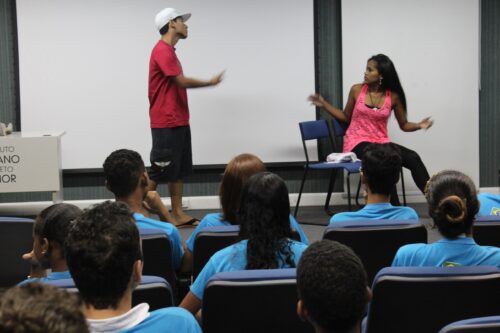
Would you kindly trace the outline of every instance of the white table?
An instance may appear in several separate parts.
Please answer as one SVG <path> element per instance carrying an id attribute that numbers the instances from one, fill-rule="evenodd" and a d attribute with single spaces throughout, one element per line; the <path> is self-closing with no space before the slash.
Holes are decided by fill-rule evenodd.
<path id="1" fill-rule="evenodd" d="M 65 132 L 61 131 L 59 132 L 15 132 L 7 136 L 0 136 L 0 193 L 19 192 L 35 192 L 42 191 L 53 192 L 52 196 L 53 202 L 61 202 L 63 197 L 62 184 L 61 153 L 61 138 Z"/>

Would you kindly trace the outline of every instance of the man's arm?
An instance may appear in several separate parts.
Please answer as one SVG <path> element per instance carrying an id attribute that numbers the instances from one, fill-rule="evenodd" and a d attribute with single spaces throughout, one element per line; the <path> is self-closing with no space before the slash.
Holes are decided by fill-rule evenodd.
<path id="1" fill-rule="evenodd" d="M 187 77 L 181 74 L 177 76 L 173 77 L 169 78 L 176 83 L 178 85 L 184 88 L 197 88 L 201 87 L 214 86 L 219 84 L 222 80 L 223 79 L 224 71 L 214 76 L 209 80 L 201 80 L 193 78 Z"/>
<path id="2" fill-rule="evenodd" d="M 152 210 L 159 215 L 161 221 L 169 222 L 175 225 L 175 219 L 171 215 L 168 209 L 164 204 L 158 192 L 156 191 L 148 191 L 148 192 L 144 200 L 145 206 L 147 210 Z"/>

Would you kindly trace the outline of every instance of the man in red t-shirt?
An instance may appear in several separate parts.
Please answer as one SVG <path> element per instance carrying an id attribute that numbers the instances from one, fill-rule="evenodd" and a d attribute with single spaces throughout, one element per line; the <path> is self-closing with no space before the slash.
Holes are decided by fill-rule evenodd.
<path id="1" fill-rule="evenodd" d="M 166 219 L 178 226 L 187 225 L 194 225 L 198 221 L 183 212 L 182 207 L 183 179 L 191 173 L 192 165 L 191 136 L 189 122 L 189 112 L 186 89 L 218 85 L 222 80 L 223 72 L 206 81 L 183 76 L 182 67 L 176 55 L 174 47 L 179 40 L 187 38 L 188 33 L 186 22 L 192 14 L 181 14 L 173 8 L 165 8 L 156 15 L 155 24 L 161 35 L 160 39 L 152 50 L 149 67 L 149 85 L 148 94 L 150 105 L 150 122 L 152 134 L 151 167 L 149 175 L 151 181 L 149 190 L 156 190 L 158 182 L 167 182 L 171 198 L 172 212 Z"/>

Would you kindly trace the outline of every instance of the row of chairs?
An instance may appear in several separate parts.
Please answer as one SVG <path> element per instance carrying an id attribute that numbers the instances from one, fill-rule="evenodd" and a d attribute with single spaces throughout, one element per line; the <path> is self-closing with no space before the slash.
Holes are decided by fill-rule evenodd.
<path id="1" fill-rule="evenodd" d="M 383 268 L 375 277 L 372 288 L 373 296 L 364 325 L 366 333 L 390 332 L 434 332 L 454 321 L 482 316 L 492 316 L 500 313 L 500 268 L 480 266 L 455 268 L 413 267 L 406 268 L 396 267 Z M 297 293 L 295 269 L 280 269 L 278 270 L 254 270 L 218 273 L 209 280 L 205 290 L 202 308 L 204 332 L 245 332 L 266 331 L 313 332 L 312 326 L 300 320 L 296 314 Z M 143 302 L 149 303 L 151 310 L 167 307 L 175 305 L 175 294 L 170 285 L 164 278 L 153 276 L 143 276 L 143 280 L 133 292 L 133 306 Z M 466 332 L 470 329 L 484 326 L 490 329 L 500 327 L 500 320 L 493 321 L 486 319 L 462 322 L 454 326 L 447 326 L 443 333 Z M 50 284 L 76 292 L 77 290 L 72 279 L 50 281 Z"/>
<path id="2" fill-rule="evenodd" d="M 394 332 L 437 332 L 443 327 L 442 333 L 472 332 L 491 332 L 500 327 L 500 317 L 472 320 L 468 318 L 498 315 L 500 311 L 500 269 L 495 267 L 480 266 L 476 267 L 445 268 L 425 267 L 390 267 L 382 269 L 377 275 L 372 285 L 373 297 L 363 324 L 365 333 Z M 277 269 L 273 270 L 253 270 L 218 273 L 209 280 L 205 289 L 202 307 L 202 324 L 204 332 L 253 332 L 260 331 L 315 332 L 310 324 L 301 320 L 296 313 L 297 293 L 295 269 Z M 163 278 L 144 276 L 143 281 L 133 293 L 133 306 L 142 302 L 148 302 L 151 310 L 173 305 L 173 295 L 168 283 Z M 77 292 L 72 279 L 51 281 L 53 285 Z M 448 324 L 464 319 L 470 320 L 450 325 Z"/>
<path id="3" fill-rule="evenodd" d="M 413 243 L 427 243 L 427 235 L 424 225 L 414 221 L 377 220 L 379 221 L 368 220 L 337 223 L 325 229 L 323 238 L 339 241 L 351 247 L 361 258 L 367 271 L 370 283 L 381 268 L 390 266 L 396 252 L 402 245 Z M 0 222 L 0 264 L 3 269 L 0 275 L 0 286 L 8 286 L 13 285 L 24 279 L 29 269 L 29 264 L 20 259 L 22 254 L 30 250 L 32 245 L 31 236 L 33 220 L 16 218 L 3 218 Z M 160 230 L 151 229 L 140 231 L 144 256 L 144 274 L 162 277 L 169 282 L 174 292 L 178 289 L 179 280 L 173 268 L 170 242 L 167 236 Z M 198 234 L 194 245 L 192 278 L 195 279 L 210 257 L 217 251 L 234 243 L 238 240 L 239 226 L 207 227 Z M 500 246 L 500 219 L 493 217 L 487 217 L 478 219 L 474 226 L 474 237 L 480 245 Z M 294 238 L 299 239 L 298 235 L 295 231 Z"/>
<path id="4" fill-rule="evenodd" d="M 382 269 L 377 275 L 372 285 L 373 297 L 363 324 L 365 333 L 419 332 L 438 332 L 447 333 L 470 332 L 497 332 L 500 327 L 500 317 L 493 317 L 471 320 L 469 318 L 497 315 L 500 311 L 500 269 L 495 267 L 480 266 L 476 267 L 445 268 L 425 267 L 390 267 Z M 218 273 L 209 280 L 205 289 L 202 307 L 202 324 L 204 332 L 254 332 L 258 331 L 315 332 L 310 324 L 301 320 L 296 313 L 297 293 L 295 269 L 277 269 L 273 270 L 255 270 Z M 133 293 L 133 306 L 146 301 L 152 310 L 174 305 L 172 291 L 165 279 L 144 275 L 143 281 Z M 72 279 L 51 281 L 53 285 L 77 292 Z M 460 322 L 448 325 L 456 321 Z"/>

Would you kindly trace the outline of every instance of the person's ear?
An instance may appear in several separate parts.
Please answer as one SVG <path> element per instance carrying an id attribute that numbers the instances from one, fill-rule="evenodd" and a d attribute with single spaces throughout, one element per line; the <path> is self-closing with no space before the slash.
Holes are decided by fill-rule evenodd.
<path id="1" fill-rule="evenodd" d="M 142 279 L 143 261 L 141 260 L 137 260 L 134 262 L 133 273 L 133 281 L 137 284 L 139 284 L 140 283 Z"/>
<path id="2" fill-rule="evenodd" d="M 146 189 L 149 185 L 149 178 L 147 172 L 148 171 L 144 171 L 144 172 L 141 176 L 140 182 L 142 187 L 146 187 Z"/>
<path id="3" fill-rule="evenodd" d="M 297 307 L 296 308 L 297 314 L 301 320 L 306 321 L 308 321 L 308 312 L 304 305 L 302 300 L 299 299 L 297 303 Z"/>
<path id="4" fill-rule="evenodd" d="M 105 186 L 107 190 L 111 192 L 111 190 L 109 184 L 107 180 L 105 180 Z"/>
<path id="5" fill-rule="evenodd" d="M 40 241 L 41 249 L 41 253 L 45 256 L 49 255 L 48 254 L 49 248 L 50 247 L 49 240 L 46 238 L 41 238 L 41 243 Z"/>

